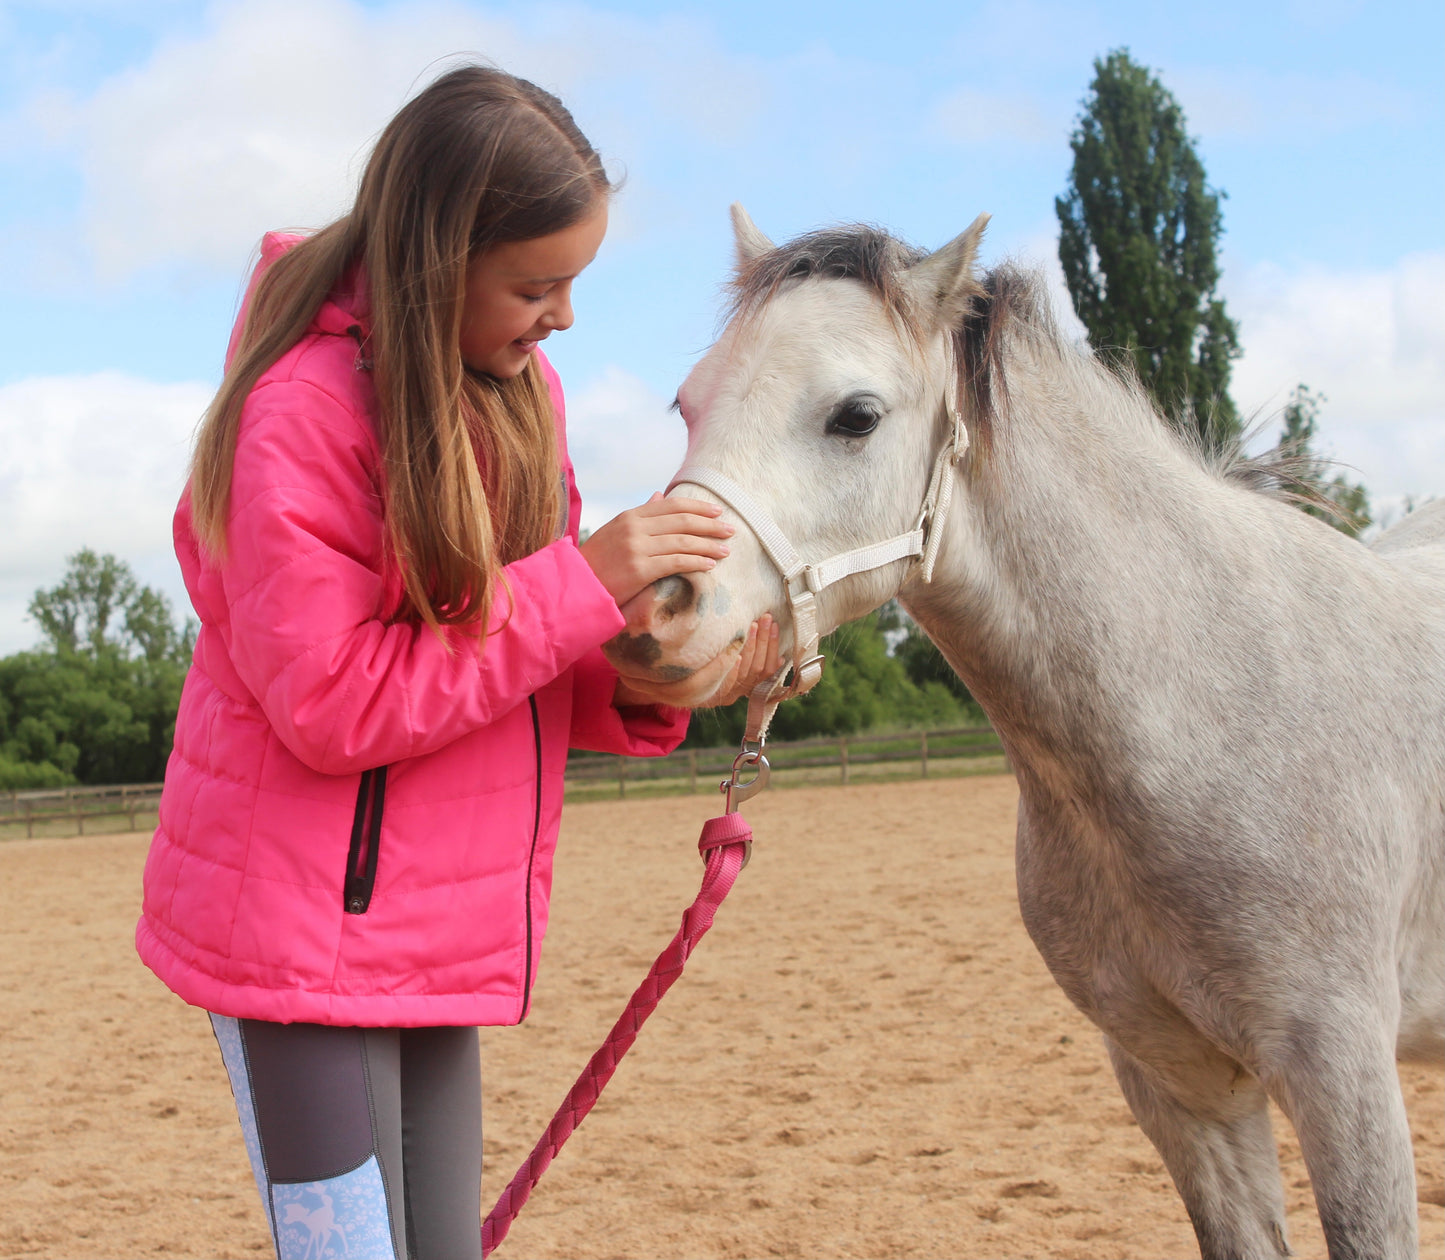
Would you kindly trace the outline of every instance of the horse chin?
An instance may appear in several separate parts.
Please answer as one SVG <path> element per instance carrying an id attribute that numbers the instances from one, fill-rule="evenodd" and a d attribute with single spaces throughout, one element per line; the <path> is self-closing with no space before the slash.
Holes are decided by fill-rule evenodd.
<path id="1" fill-rule="evenodd" d="M 652 702 L 687 708 L 707 707 L 731 678 L 740 653 L 741 639 L 734 639 L 710 659 L 696 665 L 675 661 L 662 661 L 662 646 L 646 635 L 634 636 L 625 631 L 604 645 L 604 652 L 628 689 Z"/>

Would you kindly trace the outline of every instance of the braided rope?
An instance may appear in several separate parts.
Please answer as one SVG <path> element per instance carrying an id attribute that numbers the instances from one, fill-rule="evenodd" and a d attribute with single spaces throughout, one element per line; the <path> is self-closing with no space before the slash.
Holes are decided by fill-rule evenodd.
<path id="1" fill-rule="evenodd" d="M 716 912 L 742 868 L 752 836 L 751 829 L 739 813 L 729 813 L 705 822 L 699 844 L 707 863 L 698 896 L 683 914 L 680 929 L 654 963 L 646 978 L 633 994 L 617 1023 L 576 1081 L 538 1143 L 507 1186 L 482 1225 L 482 1255 L 489 1256 L 504 1238 L 544 1172 L 590 1110 L 644 1023 L 682 971 L 696 943 L 711 928 Z"/>

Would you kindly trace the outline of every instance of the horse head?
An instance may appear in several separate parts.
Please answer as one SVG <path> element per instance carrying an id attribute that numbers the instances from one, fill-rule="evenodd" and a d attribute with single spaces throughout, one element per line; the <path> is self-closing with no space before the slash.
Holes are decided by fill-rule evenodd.
<path id="1" fill-rule="evenodd" d="M 777 248 L 737 205 L 732 208 L 737 260 L 730 317 L 721 336 L 685 380 L 676 400 L 688 429 L 687 455 L 670 493 L 721 502 L 736 529 L 729 556 L 709 572 L 665 578 L 626 604 L 627 627 L 606 649 L 615 666 L 636 687 L 699 680 L 692 704 L 706 704 L 717 672 L 703 668 L 743 640 L 752 621 L 769 612 L 782 627 L 781 651 L 797 677 L 819 636 L 877 607 L 896 593 L 929 547 L 928 500 L 947 499 L 955 469 L 946 452 L 962 457 L 965 441 L 954 376 L 953 331 L 979 292 L 973 264 L 987 215 L 938 251 L 925 257 L 872 227 L 819 231 Z"/>

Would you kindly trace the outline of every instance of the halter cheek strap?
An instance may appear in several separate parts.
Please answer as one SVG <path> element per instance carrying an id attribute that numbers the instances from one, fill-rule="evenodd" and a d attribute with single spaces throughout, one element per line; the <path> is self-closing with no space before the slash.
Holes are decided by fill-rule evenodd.
<path id="1" fill-rule="evenodd" d="M 748 525 L 781 576 L 794 630 L 792 656 L 778 673 L 758 686 L 750 696 L 744 745 L 762 745 L 777 705 L 784 699 L 806 693 L 821 680 L 824 658 L 819 652 L 817 597 L 828 587 L 851 576 L 917 557 L 920 561 L 922 580 L 931 582 L 952 494 L 955 469 L 967 451 L 969 438 L 959 410 L 954 410 L 951 433 L 934 460 L 928 488 L 912 531 L 813 563 L 804 562 L 767 510 L 748 491 L 720 472 L 702 465 L 684 464 L 667 488 L 669 492 L 683 484 L 697 485 L 716 495 Z"/>

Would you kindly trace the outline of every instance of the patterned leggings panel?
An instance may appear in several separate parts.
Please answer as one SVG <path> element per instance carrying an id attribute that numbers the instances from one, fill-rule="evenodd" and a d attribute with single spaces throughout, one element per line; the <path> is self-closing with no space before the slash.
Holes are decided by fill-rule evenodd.
<path id="1" fill-rule="evenodd" d="M 243 1020 L 210 1015 L 229 1077 L 250 1161 L 279 1260 L 480 1260 L 481 1100 L 477 1030 L 470 1028 L 356 1028 Z"/>

